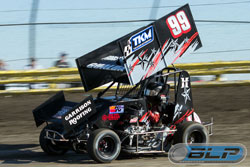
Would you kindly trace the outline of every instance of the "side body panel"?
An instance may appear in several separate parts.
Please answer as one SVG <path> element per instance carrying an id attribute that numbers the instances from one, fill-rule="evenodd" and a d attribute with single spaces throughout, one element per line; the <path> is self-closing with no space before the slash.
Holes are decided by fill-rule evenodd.
<path id="1" fill-rule="evenodd" d="M 182 122 L 185 118 L 189 116 L 194 112 L 192 95 L 191 86 L 190 76 L 189 76 L 188 72 L 184 71 L 182 71 L 179 76 L 177 88 L 176 101 L 175 109 L 174 114 L 173 120 L 174 124 L 177 124 Z"/>
<path id="2" fill-rule="evenodd" d="M 145 99 L 141 98 L 142 99 L 125 99 L 122 101 L 115 103 L 110 102 L 112 101 L 105 101 L 96 103 L 97 109 L 97 110 L 96 114 L 92 116 L 89 120 L 90 123 L 93 124 L 99 128 L 108 128 L 115 129 L 117 130 L 121 128 L 126 124 L 128 124 L 131 118 L 138 117 L 138 118 L 144 114 L 147 110 Z M 102 106 L 103 107 L 98 107 L 98 106 Z"/>

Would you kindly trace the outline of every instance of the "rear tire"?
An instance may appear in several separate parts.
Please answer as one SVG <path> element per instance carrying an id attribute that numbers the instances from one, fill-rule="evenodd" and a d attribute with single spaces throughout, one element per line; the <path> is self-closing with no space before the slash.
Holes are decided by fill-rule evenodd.
<path id="1" fill-rule="evenodd" d="M 87 148 L 88 154 L 89 154 L 91 158 L 97 162 L 102 163 L 108 163 L 115 159 L 119 156 L 121 148 L 121 144 L 119 136 L 113 131 L 108 129 L 98 129 L 94 131 L 93 132 L 88 139 Z"/>
<path id="2" fill-rule="evenodd" d="M 59 131 L 58 127 L 53 124 L 50 124 L 43 128 L 43 129 L 40 134 L 40 138 L 39 139 L 40 145 L 42 149 L 46 154 L 51 155 L 61 155 L 65 154 L 68 150 L 69 149 L 60 148 L 55 144 L 53 144 L 51 140 L 45 138 L 46 134 L 46 129 L 57 131 Z"/>
<path id="3" fill-rule="evenodd" d="M 190 121 L 189 121 L 181 124 L 177 125 L 177 131 L 174 135 L 174 144 L 181 143 L 189 144 L 196 143 L 207 143 L 209 142 L 209 138 L 206 127 L 203 125 L 202 124 Z"/>

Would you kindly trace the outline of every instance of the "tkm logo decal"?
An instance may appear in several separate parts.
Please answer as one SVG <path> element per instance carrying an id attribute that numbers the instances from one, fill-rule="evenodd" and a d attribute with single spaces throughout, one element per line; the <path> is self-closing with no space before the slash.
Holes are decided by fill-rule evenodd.
<path id="1" fill-rule="evenodd" d="M 132 51 L 133 52 L 148 44 L 154 40 L 154 35 L 153 26 L 151 26 L 134 35 L 130 38 L 130 40 Z"/>

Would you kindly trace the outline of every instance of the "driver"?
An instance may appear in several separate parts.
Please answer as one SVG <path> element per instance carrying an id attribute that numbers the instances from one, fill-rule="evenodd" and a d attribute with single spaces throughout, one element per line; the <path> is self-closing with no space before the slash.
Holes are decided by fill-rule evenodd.
<path id="1" fill-rule="evenodd" d="M 150 118 L 153 123 L 157 123 L 158 122 L 160 118 L 160 114 L 165 108 L 167 104 L 167 94 L 168 90 L 166 90 L 166 85 L 165 87 L 163 83 L 156 82 L 152 82 L 148 84 L 144 92 L 145 97 L 146 95 L 147 100 L 148 108 L 150 112 Z"/>
<path id="2" fill-rule="evenodd" d="M 156 82 L 152 82 L 148 84 L 144 92 L 144 94 L 146 97 L 149 103 L 153 105 L 158 105 L 162 103 L 167 103 L 167 95 L 168 89 L 167 91 L 166 85 L 162 84 L 164 83 Z"/>

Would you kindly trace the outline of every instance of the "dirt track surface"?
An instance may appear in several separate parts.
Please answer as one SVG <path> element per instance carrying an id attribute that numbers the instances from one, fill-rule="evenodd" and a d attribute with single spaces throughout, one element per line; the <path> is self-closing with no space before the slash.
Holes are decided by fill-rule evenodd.
<path id="1" fill-rule="evenodd" d="M 88 155 L 77 154 L 73 152 L 69 152 L 62 156 L 50 157 L 43 153 L 39 146 L 38 139 L 42 127 L 36 128 L 32 114 L 32 110 L 51 96 L 52 95 L 19 95 L 17 96 L 0 97 L 0 166 L 23 166 L 27 167 L 32 166 L 43 166 L 41 167 L 52 166 L 68 167 L 75 166 L 144 166 L 157 166 L 166 167 L 175 165 L 170 163 L 166 155 L 148 155 L 123 157 L 109 164 L 97 164 L 88 157 Z M 197 112 L 203 121 L 209 120 L 211 116 L 214 118 L 214 135 L 210 138 L 210 142 L 217 143 L 243 143 L 250 151 L 250 87 L 228 87 L 226 88 L 205 88 L 193 89 L 193 94 L 195 111 Z M 82 100 L 86 95 L 74 93 L 75 94 L 66 94 L 66 99 L 69 100 L 78 102 Z M 250 156 L 246 156 L 248 157 L 241 163 L 234 166 L 250 166 Z M 212 166 L 224 166 L 226 165 L 220 164 Z M 201 165 L 195 164 L 191 166 L 199 166 Z M 228 164 L 227 166 L 232 166 L 232 164 Z M 181 167 L 186 165 L 177 165 Z"/>

